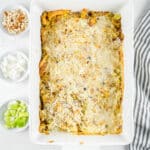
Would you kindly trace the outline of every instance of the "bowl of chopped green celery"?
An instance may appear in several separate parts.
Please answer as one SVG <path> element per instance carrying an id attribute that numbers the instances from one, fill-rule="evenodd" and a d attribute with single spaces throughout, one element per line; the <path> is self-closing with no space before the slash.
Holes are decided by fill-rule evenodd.
<path id="1" fill-rule="evenodd" d="M 12 101 L 8 101 L 4 103 L 0 106 L 0 128 L 6 130 L 17 132 L 19 132 L 25 130 L 28 126 L 29 118 L 28 105 L 27 101 L 21 100 L 10 100 Z"/>

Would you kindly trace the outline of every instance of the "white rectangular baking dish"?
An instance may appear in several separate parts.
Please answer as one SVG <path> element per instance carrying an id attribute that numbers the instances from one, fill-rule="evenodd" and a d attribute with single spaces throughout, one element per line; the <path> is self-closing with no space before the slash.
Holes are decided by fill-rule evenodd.
<path id="1" fill-rule="evenodd" d="M 31 3 L 30 15 L 31 13 L 30 30 L 30 74 L 29 87 L 30 91 L 29 95 L 30 103 L 30 135 L 31 139 L 34 143 L 48 145 L 46 144 L 56 145 L 60 145 L 73 144 L 77 145 L 82 142 L 86 145 L 123 145 L 127 144 L 131 142 L 133 137 L 133 111 L 134 89 L 133 66 L 134 53 L 133 44 L 133 29 L 132 0 L 112 0 L 114 1 L 106 0 L 62 0 L 33 0 Z M 87 135 L 89 136 L 76 135 L 72 135 L 65 133 L 52 133 L 49 135 L 43 135 L 38 132 L 39 124 L 39 107 L 40 103 L 39 94 L 39 63 L 41 55 L 40 27 L 41 27 L 40 19 L 41 13 L 45 10 L 69 9 L 70 9 L 76 12 L 84 8 L 87 8 L 91 10 L 111 11 L 120 12 L 122 16 L 122 27 L 125 38 L 124 45 L 124 73 L 125 85 L 123 103 L 123 133 L 119 135 L 95 136 Z M 53 143 L 47 142 L 53 139 Z"/>

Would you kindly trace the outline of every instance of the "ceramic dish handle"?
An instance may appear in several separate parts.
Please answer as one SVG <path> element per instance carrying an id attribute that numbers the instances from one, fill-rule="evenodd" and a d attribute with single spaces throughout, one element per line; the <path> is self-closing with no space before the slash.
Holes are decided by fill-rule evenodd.
<path id="1" fill-rule="evenodd" d="M 91 149 L 96 150 L 101 150 L 100 146 L 83 146 L 81 145 L 77 146 L 73 146 L 69 145 L 71 146 L 62 146 L 62 149 L 60 150 L 93 150 Z"/>

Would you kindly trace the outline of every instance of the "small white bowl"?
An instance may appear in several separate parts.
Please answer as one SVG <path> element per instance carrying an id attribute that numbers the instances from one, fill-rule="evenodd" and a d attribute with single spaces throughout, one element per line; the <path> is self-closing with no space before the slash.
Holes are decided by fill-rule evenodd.
<path id="1" fill-rule="evenodd" d="M 0 79 L 3 79 L 1 80 L 6 81 L 10 83 L 16 83 L 24 81 L 28 76 L 29 71 L 29 67 L 28 64 L 29 60 L 27 56 L 25 56 L 27 55 L 23 53 L 25 52 L 19 51 L 9 51 L 4 53 L 0 56 L 0 63 L 1 63 L 3 58 L 10 54 L 15 55 L 17 53 L 18 53 L 25 59 L 27 63 L 27 67 L 26 71 L 20 78 L 16 80 L 12 80 L 8 78 L 6 78 L 4 77 L 2 72 L 0 68 Z"/>
<path id="2" fill-rule="evenodd" d="M 28 12 L 27 8 L 20 4 L 19 5 L 11 4 L 13 5 L 9 5 L 1 10 L 0 11 L 0 28 L 3 32 L 4 33 L 10 36 L 21 36 L 27 32 L 29 31 L 29 10 Z M 18 34 L 12 34 L 10 33 L 4 28 L 2 24 L 3 16 L 3 12 L 7 10 L 14 10 L 15 9 L 20 9 L 27 14 L 28 20 L 28 25 L 26 29 L 22 32 L 21 32 Z"/>
<path id="3" fill-rule="evenodd" d="M 8 129 L 4 126 L 5 124 L 4 118 L 4 114 L 7 108 L 8 104 L 13 102 L 18 101 L 16 100 L 22 101 L 27 105 L 27 109 L 29 113 L 29 106 L 27 101 L 26 100 L 12 99 L 13 100 L 9 100 L 1 104 L 0 105 L 0 131 L 5 132 L 14 132 L 15 133 L 23 131 L 28 128 L 29 124 L 29 118 L 28 121 L 24 127 L 20 128 L 16 128 Z"/>

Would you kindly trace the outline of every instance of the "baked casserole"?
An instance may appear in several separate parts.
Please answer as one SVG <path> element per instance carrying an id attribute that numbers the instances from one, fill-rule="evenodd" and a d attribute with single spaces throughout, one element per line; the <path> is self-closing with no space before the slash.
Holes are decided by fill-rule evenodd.
<path id="1" fill-rule="evenodd" d="M 82 134 L 86 135 L 95 134 L 103 135 L 110 134 L 120 134 L 122 131 L 122 110 L 123 88 L 124 81 L 123 76 L 123 51 L 122 46 L 123 40 L 123 36 L 121 28 L 121 17 L 118 13 L 95 11 L 91 11 L 84 9 L 79 12 L 74 12 L 67 10 L 46 11 L 42 13 L 41 20 L 41 44 L 42 54 L 39 66 L 40 78 L 40 98 L 41 102 L 40 111 L 40 123 L 39 132 L 48 134 L 53 131 L 60 131 L 69 132 L 75 134 Z"/>

